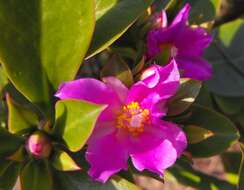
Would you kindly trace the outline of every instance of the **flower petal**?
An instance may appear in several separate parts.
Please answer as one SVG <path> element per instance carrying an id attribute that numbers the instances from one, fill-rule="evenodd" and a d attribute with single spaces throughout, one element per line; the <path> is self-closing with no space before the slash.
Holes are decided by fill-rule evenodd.
<path id="1" fill-rule="evenodd" d="M 75 99 L 84 100 L 99 104 L 112 104 L 116 103 L 117 100 L 118 102 L 118 98 L 115 92 L 111 88 L 107 86 L 102 82 L 98 80 L 90 78 L 81 78 L 83 79 L 73 80 L 75 81 L 66 82 L 60 85 L 59 89 L 55 96 L 61 99 Z"/>
<path id="2" fill-rule="evenodd" d="M 190 9 L 191 8 L 189 3 L 187 3 L 180 11 L 174 19 L 171 24 L 170 27 L 174 26 L 178 24 L 186 24 L 188 20 Z"/>
<path id="3" fill-rule="evenodd" d="M 184 29 L 179 32 L 178 33 L 175 39 L 175 46 L 177 47 L 179 56 L 180 55 L 199 56 L 200 56 L 203 54 L 203 50 L 208 47 L 208 46 L 212 41 L 212 36 L 207 33 L 204 29 L 199 27 L 197 28 L 184 27 Z"/>
<path id="4" fill-rule="evenodd" d="M 162 143 L 150 150 L 149 151 L 137 154 L 131 155 L 132 161 L 134 165 L 137 170 L 142 171 L 145 169 L 150 170 L 148 171 L 154 172 L 160 175 L 163 175 L 163 170 L 169 167 L 174 164 L 177 158 L 177 154 L 175 149 L 172 144 L 169 140 L 165 139 Z"/>
<path id="5" fill-rule="evenodd" d="M 178 68 L 174 59 L 172 59 L 170 63 L 164 67 L 159 66 L 155 65 L 147 69 L 142 76 L 142 80 L 133 85 L 129 91 L 126 102 L 128 103 L 132 101 L 136 101 L 141 102 L 145 99 L 152 99 L 155 104 L 156 96 L 159 101 L 160 100 L 163 99 L 167 99 L 174 95 L 179 87 L 180 74 L 179 73 Z M 156 95 L 153 98 L 152 95 L 152 94 Z M 149 102 L 147 101 L 147 103 L 151 103 Z"/>
<path id="6" fill-rule="evenodd" d="M 203 59 L 199 57 L 178 56 L 176 59 L 179 69 L 183 71 L 183 77 L 192 78 L 198 80 L 207 80 L 211 78 L 212 74 L 212 67 L 208 62 Z"/>
<path id="7" fill-rule="evenodd" d="M 127 151 L 118 141 L 115 134 L 113 133 L 100 138 L 89 142 L 88 147 L 86 154 L 86 158 L 90 165 L 90 170 L 89 168 L 88 174 L 94 179 L 103 183 L 107 181 L 109 177 L 123 169 L 127 169 L 128 152 Z"/>
<path id="8" fill-rule="evenodd" d="M 128 92 L 128 88 L 118 79 L 114 77 L 105 77 L 102 79 L 105 83 L 105 84 L 111 88 L 112 88 L 119 98 L 121 102 L 125 102 L 125 100 L 127 96 Z"/>
<path id="9" fill-rule="evenodd" d="M 187 143 L 186 137 L 183 131 L 180 129 L 174 124 L 167 122 L 157 120 L 157 124 L 159 125 L 157 129 L 153 129 L 155 130 L 155 134 L 150 138 L 154 140 L 154 142 L 150 149 L 140 152 L 132 153 L 131 155 L 132 161 L 135 167 L 140 171 L 147 169 L 153 172 L 155 172 L 161 175 L 163 174 L 163 170 L 169 167 L 174 164 L 176 160 L 182 153 L 186 147 Z M 143 141 L 146 139 L 141 139 L 141 145 L 151 143 L 151 141 Z M 159 139 L 161 143 L 156 143 L 155 139 Z"/>

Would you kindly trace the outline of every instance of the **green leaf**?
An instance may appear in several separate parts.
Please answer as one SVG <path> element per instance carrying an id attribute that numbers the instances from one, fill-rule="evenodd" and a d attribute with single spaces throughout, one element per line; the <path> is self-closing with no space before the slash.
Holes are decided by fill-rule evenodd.
<path id="1" fill-rule="evenodd" d="M 94 35 L 91 46 L 88 52 L 88 58 L 100 52 L 108 47 L 123 34 L 144 11 L 149 7 L 153 0 L 98 0 L 96 2 L 96 25 Z"/>
<path id="2" fill-rule="evenodd" d="M 204 190 L 235 190 L 236 188 L 235 186 L 231 184 L 224 180 L 221 180 L 217 178 L 203 173 L 199 171 L 195 170 L 186 162 L 179 160 L 173 167 L 169 169 L 170 173 L 171 173 L 175 176 L 177 181 L 188 186 L 191 186 L 197 189 Z"/>
<path id="3" fill-rule="evenodd" d="M 239 175 L 238 173 L 240 169 L 242 156 L 241 152 L 234 151 L 230 151 L 228 152 L 224 152 L 221 156 L 222 161 L 224 166 L 226 179 L 227 180 L 231 183 L 235 185 L 237 185 L 239 180 Z"/>
<path id="4" fill-rule="evenodd" d="M 242 143 L 241 145 L 242 155 L 242 159 L 239 172 L 239 179 L 238 190 L 242 190 L 244 187 L 244 146 Z"/>
<path id="5" fill-rule="evenodd" d="M 195 100 L 199 93 L 201 88 L 201 83 L 202 82 L 188 79 L 183 79 L 185 80 L 181 80 L 181 84 L 180 88 L 176 94 L 176 95 L 172 97 L 169 101 L 168 106 L 168 114 L 169 116 L 174 115 L 178 115 L 188 109 Z"/>
<path id="6" fill-rule="evenodd" d="M 52 161 L 51 161 L 54 168 L 58 169 L 56 170 L 65 171 L 73 171 L 82 169 L 75 163 L 75 162 L 66 152 L 59 150 L 58 150 L 54 152 L 52 156 Z"/>
<path id="7" fill-rule="evenodd" d="M 189 126 L 185 126 L 184 131 L 185 131 L 187 135 L 188 143 L 193 144 L 198 143 L 214 135 L 213 132 L 204 128 L 199 127 L 194 125 L 187 125 Z"/>
<path id="8" fill-rule="evenodd" d="M 60 173 L 56 173 L 54 177 L 55 181 L 56 189 L 63 190 L 68 190 L 66 189 L 73 190 L 140 190 L 140 188 L 126 180 L 117 176 L 115 176 L 110 180 L 106 183 L 104 184 L 96 182 L 89 177 L 87 176 L 83 173 L 73 173 L 68 174 L 63 172 L 58 172 Z"/>
<path id="9" fill-rule="evenodd" d="M 225 24 L 218 28 L 215 32 L 216 39 L 208 49 L 207 48 L 206 55 L 207 59 L 213 64 L 213 70 L 214 68 L 213 76 L 211 80 L 207 81 L 208 89 L 215 94 L 222 96 L 229 97 L 237 97 L 244 96 L 244 69 L 243 64 L 244 58 L 243 54 L 244 48 L 244 41 L 243 37 L 244 33 L 244 23 L 242 19 L 238 19 L 234 21 L 226 24 Z"/>
<path id="10" fill-rule="evenodd" d="M 0 0 L 0 26 L 1 30 L 0 43 L 0 53 L 1 61 L 5 68 L 10 79 L 19 91 L 23 93 L 28 99 L 37 104 L 49 115 L 53 90 L 55 90 L 62 81 L 72 80 L 78 70 L 88 48 L 92 35 L 94 27 L 94 0 L 72 0 L 68 1 L 62 0 L 42 0 L 30 1 L 26 0 L 20 1 L 17 0 L 9 1 Z"/>
<path id="11" fill-rule="evenodd" d="M 95 125 L 97 119 L 102 110 L 106 107 L 102 105 L 98 105 L 82 101 L 76 100 L 63 100 L 57 102 L 56 107 L 56 121 L 54 130 L 54 134 L 60 137 L 62 137 L 66 144 L 69 149 L 74 152 L 79 151 L 84 145 L 91 134 Z"/>
<path id="12" fill-rule="evenodd" d="M 213 135 L 206 139 L 198 143 L 194 144 L 190 144 L 188 147 L 188 151 L 190 151 L 194 158 L 195 157 L 207 157 L 215 155 L 220 153 L 227 149 L 227 148 L 239 138 L 239 134 L 233 123 L 227 118 L 220 114 L 214 111 L 204 107 L 196 105 L 192 107 L 192 113 L 191 117 L 187 120 L 186 125 L 195 125 L 204 129 L 211 131 Z"/>
<path id="13" fill-rule="evenodd" d="M 3 190 L 12 190 L 17 180 L 18 175 L 19 171 L 19 165 L 15 163 L 12 161 L 6 161 L 0 160 L 0 189 Z M 1 166 L 2 162 L 6 162 L 4 163 L 7 164 L 4 170 L 4 171 L 1 172 Z"/>
<path id="14" fill-rule="evenodd" d="M 126 62 L 118 55 L 113 55 L 104 66 L 101 72 L 101 77 L 112 76 L 116 77 L 117 78 L 121 81 L 127 86 L 129 87 L 130 86 L 133 84 L 133 76 L 131 71 Z"/>
<path id="15" fill-rule="evenodd" d="M 26 190 L 52 190 L 52 177 L 49 169 L 47 163 L 43 160 L 38 161 L 32 160 L 28 162 L 22 170 L 20 174 L 21 189 Z"/>
<path id="16" fill-rule="evenodd" d="M 183 0 L 183 4 L 187 3 L 187 2 L 191 4 L 191 9 L 190 13 L 189 20 L 191 24 L 200 24 L 204 22 L 206 22 L 213 21 L 215 17 L 216 13 L 217 5 L 218 4 L 220 0 Z"/>
<path id="17" fill-rule="evenodd" d="M 214 98 L 217 104 L 221 110 L 222 111 L 226 114 L 231 115 L 238 114 L 244 107 L 244 97 L 234 97 L 236 98 L 231 97 L 227 97 L 219 96 L 215 95 Z"/>
<path id="18" fill-rule="evenodd" d="M 2 90 L 4 87 L 8 82 L 7 76 L 1 65 L 0 66 L 0 96 L 2 92 Z"/>
<path id="19" fill-rule="evenodd" d="M 13 101 L 9 95 L 7 96 L 8 114 L 8 128 L 9 132 L 14 134 L 17 133 L 18 133 L 30 128 L 37 127 L 38 123 L 38 119 L 37 115 L 30 110 L 14 102 Z"/>
<path id="20" fill-rule="evenodd" d="M 20 145 L 24 143 L 22 138 L 16 136 L 11 134 L 7 131 L 4 129 L 0 127 L 0 156 L 3 157 L 10 156 L 8 155 L 12 154 L 17 151 L 17 150 L 20 146 Z"/>

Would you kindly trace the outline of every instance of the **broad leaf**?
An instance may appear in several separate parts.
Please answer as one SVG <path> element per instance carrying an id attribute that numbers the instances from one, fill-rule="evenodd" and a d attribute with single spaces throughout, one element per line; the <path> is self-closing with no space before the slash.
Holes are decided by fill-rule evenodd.
<path id="1" fill-rule="evenodd" d="M 96 0 L 96 25 L 94 35 L 91 46 L 88 52 L 88 58 L 100 52 L 105 49 L 109 46 L 123 34 L 131 25 L 149 6 L 154 0 L 100 0 Z"/>
<path id="2" fill-rule="evenodd" d="M 1 166 L 2 162 L 6 162 L 4 163 L 7 164 L 4 170 L 4 171 L 0 171 L 0 189 L 3 190 L 12 190 L 16 182 L 18 176 L 19 170 L 19 165 L 15 163 L 12 161 L 6 161 L 0 160 L 0 170 L 1 170 Z"/>
<path id="3" fill-rule="evenodd" d="M 198 189 L 205 190 L 235 190 L 236 188 L 235 186 L 227 182 L 228 181 L 221 180 L 212 176 L 205 174 L 199 171 L 194 170 L 189 164 L 185 162 L 180 160 L 173 167 L 169 169 L 170 173 L 171 173 L 175 176 L 177 181 L 188 186 L 191 186 Z"/>
<path id="4" fill-rule="evenodd" d="M 56 150 L 53 154 L 52 157 L 52 161 L 51 161 L 54 168 L 61 171 L 70 171 L 79 170 L 81 169 L 69 155 L 65 152 L 60 150 Z"/>
<path id="5" fill-rule="evenodd" d="M 222 111 L 227 114 L 230 115 L 236 114 L 240 113 L 240 112 L 244 106 L 244 97 L 234 97 L 236 98 L 231 97 L 227 97 L 219 96 L 215 95 L 214 98 L 217 104 L 221 110 Z"/>
<path id="6" fill-rule="evenodd" d="M 89 177 L 87 176 L 83 173 L 76 173 L 70 174 L 62 173 L 58 172 L 60 173 L 56 173 L 54 178 L 55 180 L 55 184 L 57 189 L 62 190 L 68 190 L 66 189 L 73 190 L 140 190 L 140 188 L 126 180 L 117 176 L 114 177 L 106 183 L 105 184 L 99 183 L 96 182 Z"/>
<path id="7" fill-rule="evenodd" d="M 133 84 L 133 76 L 131 71 L 126 62 L 118 55 L 113 55 L 104 66 L 101 72 L 101 77 L 112 76 L 116 77 L 117 78 L 121 81 L 127 86 L 129 87 L 130 86 Z"/>
<path id="8" fill-rule="evenodd" d="M 52 90 L 56 89 L 61 82 L 73 79 L 88 48 L 94 28 L 94 0 L 71 0 L 67 1 L 63 0 L 37 0 L 33 1 L 25 0 L 20 1 L 16 0 L 10 1 L 0 0 L 0 26 L 1 30 L 0 41 L 0 55 L 1 61 L 5 68 L 10 79 L 19 91 L 23 93 L 28 99 L 37 104 L 49 115 L 52 95 Z"/>
<path id="9" fill-rule="evenodd" d="M 193 144 L 198 143 L 214 135 L 212 131 L 206 129 L 198 126 L 192 125 L 187 125 L 189 126 L 185 126 L 184 131 L 185 131 L 187 135 L 188 143 Z"/>
<path id="10" fill-rule="evenodd" d="M 211 131 L 212 135 L 208 138 L 198 143 L 194 144 L 189 144 L 188 149 L 194 157 L 207 157 L 215 155 L 220 153 L 227 149 L 227 148 L 239 138 L 239 134 L 233 123 L 227 118 L 220 114 L 214 111 L 204 107 L 196 105 L 192 107 L 192 113 L 191 117 L 187 120 L 186 124 L 198 126 L 209 131 Z"/>
<path id="11" fill-rule="evenodd" d="M 10 155 L 17 151 L 17 150 L 20 146 L 20 145 L 24 143 L 24 140 L 21 138 L 11 134 L 6 130 L 0 127 L 0 155 L 1 157 L 5 157 Z"/>
<path id="12" fill-rule="evenodd" d="M 30 128 L 37 127 L 38 123 L 38 119 L 37 115 L 30 110 L 26 108 L 21 106 L 13 101 L 9 95 L 7 96 L 8 114 L 8 129 L 10 133 L 18 133 Z"/>
<path id="13" fill-rule="evenodd" d="M 56 122 L 54 130 L 54 134 L 62 138 L 65 142 L 67 146 L 71 151 L 75 152 L 80 150 L 84 145 L 88 139 L 92 132 L 98 117 L 101 112 L 106 107 L 104 106 L 98 105 L 82 101 L 76 100 L 63 100 L 57 102 L 56 107 Z"/>
<path id="14" fill-rule="evenodd" d="M 21 185 L 21 189 L 26 190 L 51 190 L 53 189 L 52 186 L 53 185 L 52 178 L 50 171 L 46 162 L 42 160 L 40 161 L 38 161 L 32 160 L 28 162 L 22 170 L 20 176 Z"/>
<path id="15" fill-rule="evenodd" d="M 243 38 L 244 32 L 244 23 L 242 19 L 239 19 L 232 22 L 223 25 L 215 32 L 216 39 L 213 43 L 208 49 L 206 53 L 206 56 L 213 65 L 214 71 L 213 76 L 211 80 L 207 82 L 208 88 L 209 86 L 210 91 L 218 95 L 228 97 L 239 97 L 244 95 L 244 69 L 243 64 L 244 58 L 243 54 L 244 48 L 244 42 Z"/>
<path id="16" fill-rule="evenodd" d="M 201 82 L 199 81 L 192 80 L 188 79 L 184 79 L 181 81 L 181 85 L 180 88 L 176 94 L 176 95 L 171 98 L 168 103 L 168 114 L 169 116 L 173 115 L 177 115 L 182 113 L 183 112 L 188 109 L 195 100 L 200 91 L 201 87 Z"/>

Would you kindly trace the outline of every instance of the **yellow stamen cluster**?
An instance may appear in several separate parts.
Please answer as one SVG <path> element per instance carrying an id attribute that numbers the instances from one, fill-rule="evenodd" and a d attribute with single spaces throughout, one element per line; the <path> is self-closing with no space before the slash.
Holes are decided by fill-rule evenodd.
<path id="1" fill-rule="evenodd" d="M 150 122 L 150 111 L 147 109 L 142 109 L 139 104 L 138 102 L 134 102 L 134 101 L 129 104 L 122 107 L 122 112 L 118 115 L 117 120 L 117 128 L 120 128 L 128 130 L 133 136 L 136 136 L 144 131 L 144 128 L 145 124 L 149 124 Z"/>

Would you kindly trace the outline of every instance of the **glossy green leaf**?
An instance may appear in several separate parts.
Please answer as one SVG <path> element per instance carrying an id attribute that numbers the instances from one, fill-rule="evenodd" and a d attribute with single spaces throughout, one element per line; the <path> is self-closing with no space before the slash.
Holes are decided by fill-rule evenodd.
<path id="1" fill-rule="evenodd" d="M 62 0 L 42 0 L 30 1 L 26 0 L 20 1 L 16 0 L 10 1 L 0 0 L 0 26 L 1 30 L 0 41 L 0 59 L 6 70 L 10 79 L 19 91 L 23 93 L 28 99 L 37 104 L 50 115 L 50 108 L 53 90 L 55 90 L 62 81 L 71 80 L 74 78 L 89 45 L 92 35 L 94 27 L 94 0 L 72 0 L 68 1 Z"/>
<path id="2" fill-rule="evenodd" d="M 195 125 L 187 125 L 189 126 L 185 126 L 184 131 L 185 131 L 187 135 L 188 143 L 193 144 L 198 143 L 214 135 L 212 131 L 206 129 Z"/>
<path id="3" fill-rule="evenodd" d="M 0 160 L 0 169 L 1 171 L 1 166 L 2 162 L 8 162 L 7 166 L 5 167 L 4 171 L 0 172 L 0 189 L 3 190 L 12 190 L 17 180 L 18 175 L 19 171 L 19 165 L 17 164 L 12 161 L 6 161 Z"/>
<path id="4" fill-rule="evenodd" d="M 174 96 L 169 100 L 168 107 L 168 114 L 169 116 L 173 115 L 177 115 L 182 113 L 183 112 L 188 109 L 195 100 L 199 93 L 201 88 L 201 83 L 202 82 L 193 80 L 187 79 L 185 79 L 181 81 L 181 85 L 175 96 Z"/>
<path id="5" fill-rule="evenodd" d="M 60 150 L 57 150 L 53 153 L 52 158 L 52 164 L 55 169 L 62 171 L 72 171 L 79 170 L 81 169 L 69 155 L 65 152 Z"/>
<path id="6" fill-rule="evenodd" d="M 192 113 L 191 117 L 187 120 L 186 124 L 189 125 L 195 125 L 207 130 L 211 131 L 213 135 L 206 139 L 198 143 L 194 144 L 190 144 L 188 147 L 188 151 L 190 151 L 194 158 L 195 157 L 207 157 L 215 155 L 220 153 L 227 149 L 231 144 L 238 140 L 239 136 L 238 130 L 236 129 L 234 125 L 230 120 L 219 113 L 204 107 L 196 105 L 192 107 Z"/>
<path id="7" fill-rule="evenodd" d="M 56 122 L 54 130 L 54 134 L 62 138 L 65 142 L 67 146 L 71 151 L 75 152 L 81 149 L 84 145 L 91 134 L 97 119 L 102 110 L 106 107 L 104 106 L 98 105 L 82 101 L 76 100 L 63 100 L 57 102 L 56 107 Z"/>
<path id="8" fill-rule="evenodd" d="M 153 0 L 98 0 L 96 2 L 96 25 L 94 34 L 91 46 L 88 52 L 88 58 L 100 52 L 105 49 L 109 46 L 122 35 L 141 14 L 149 7 Z"/>
<path id="9" fill-rule="evenodd" d="M 203 173 L 199 171 L 193 169 L 189 164 L 185 162 L 180 160 L 173 167 L 169 169 L 170 173 L 171 173 L 175 176 L 177 181 L 188 186 L 191 186 L 197 189 L 202 190 L 235 190 L 236 188 L 235 186 L 231 184 L 224 180 L 221 180 L 217 178 Z"/>
<path id="10" fill-rule="evenodd" d="M 210 91 L 218 95 L 228 97 L 239 97 L 244 95 L 244 69 L 243 64 L 244 58 L 243 54 L 244 48 L 244 41 L 243 37 L 244 33 L 244 23 L 242 19 L 239 19 L 232 22 L 223 25 L 219 28 L 215 32 L 216 39 L 211 46 L 207 49 L 206 54 L 207 59 L 213 64 L 213 68 L 214 70 L 212 79 L 206 82 Z"/>
<path id="11" fill-rule="evenodd" d="M 104 66 L 101 72 L 101 78 L 104 77 L 109 76 L 113 76 L 117 78 L 121 81 L 127 86 L 129 87 L 130 86 L 133 84 L 133 76 L 131 71 L 126 62 L 118 55 L 113 55 Z"/>
<path id="12" fill-rule="evenodd" d="M 54 177 L 55 181 L 56 189 L 63 190 L 68 190 L 66 189 L 73 190 L 140 190 L 140 188 L 126 180 L 117 176 L 115 176 L 106 183 L 104 184 L 96 182 L 89 177 L 87 176 L 83 173 L 75 173 L 71 174 L 63 173 L 58 172 L 60 173 L 56 173 Z"/>
<path id="13" fill-rule="evenodd" d="M 23 139 L 14 135 L 11 134 L 6 130 L 0 127 L 0 156 L 3 157 L 10 156 L 8 155 L 12 154 L 17 151 L 17 150 L 20 146 L 20 145 L 24 143 Z"/>
<path id="14" fill-rule="evenodd" d="M 25 165 L 20 174 L 21 189 L 26 190 L 51 190 L 53 189 L 52 185 L 53 187 L 52 177 L 49 169 L 47 163 L 43 160 L 38 161 L 32 160 Z"/>
<path id="15" fill-rule="evenodd" d="M 30 110 L 14 102 L 13 101 L 10 96 L 7 96 L 8 114 L 8 131 L 13 134 L 18 133 L 30 128 L 37 127 L 38 123 L 38 119 L 37 115 Z"/>

